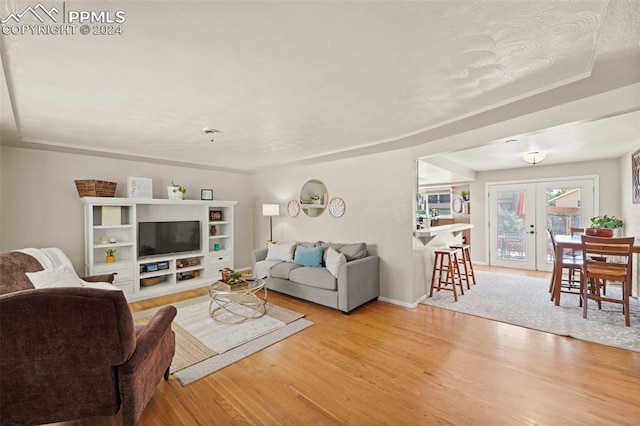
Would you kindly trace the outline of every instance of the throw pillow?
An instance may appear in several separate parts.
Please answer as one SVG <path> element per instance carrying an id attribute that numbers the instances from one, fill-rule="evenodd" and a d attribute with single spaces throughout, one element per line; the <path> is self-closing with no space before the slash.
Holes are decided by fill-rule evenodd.
<path id="1" fill-rule="evenodd" d="M 366 243 L 361 243 L 344 244 L 336 243 L 329 243 L 329 246 L 341 253 L 345 255 L 347 261 L 351 261 L 364 258 L 368 256 L 368 253 Z"/>
<path id="2" fill-rule="evenodd" d="M 83 281 L 79 278 L 75 272 L 69 268 L 64 266 L 60 266 L 55 268 L 42 270 L 44 271 L 25 273 L 34 286 L 35 288 L 68 287 L 78 287 L 82 286 Z"/>
<path id="3" fill-rule="evenodd" d="M 294 263 L 302 266 L 317 267 L 321 267 L 322 257 L 322 247 L 306 247 L 299 245 L 296 249 L 295 254 Z"/>
<path id="4" fill-rule="evenodd" d="M 293 254 L 295 246 L 295 243 L 284 243 L 280 244 L 272 243 L 268 243 L 268 250 L 266 260 L 275 260 L 289 262 L 293 261 Z"/>
<path id="5" fill-rule="evenodd" d="M 344 254 L 340 253 L 333 249 L 334 248 L 329 247 L 326 253 L 326 257 L 325 261 L 327 270 L 335 277 L 337 278 L 340 267 L 346 263 L 347 261 Z"/>

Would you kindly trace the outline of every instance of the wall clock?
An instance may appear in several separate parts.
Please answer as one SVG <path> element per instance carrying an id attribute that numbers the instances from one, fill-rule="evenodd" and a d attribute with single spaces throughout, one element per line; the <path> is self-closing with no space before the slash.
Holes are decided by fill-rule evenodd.
<path id="1" fill-rule="evenodd" d="M 296 200 L 290 200 L 287 206 L 287 209 L 289 216 L 294 217 L 298 216 L 298 215 L 300 211 L 300 205 L 298 201 Z"/>
<path id="2" fill-rule="evenodd" d="M 461 198 L 457 198 L 455 199 L 454 199 L 452 207 L 453 207 L 453 211 L 456 213 L 461 213 L 462 211 L 463 205 L 463 201 Z"/>
<path id="3" fill-rule="evenodd" d="M 342 216 L 344 214 L 346 207 L 344 200 L 338 197 L 334 197 L 329 203 L 329 211 L 332 216 L 338 218 Z"/>

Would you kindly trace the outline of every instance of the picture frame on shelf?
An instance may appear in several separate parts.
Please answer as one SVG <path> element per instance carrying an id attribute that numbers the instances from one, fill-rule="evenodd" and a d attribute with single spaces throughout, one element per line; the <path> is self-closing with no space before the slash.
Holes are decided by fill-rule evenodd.
<path id="1" fill-rule="evenodd" d="M 211 222 L 216 221 L 222 221 L 223 219 L 223 212 L 220 210 L 211 210 L 209 213 L 209 219 Z"/>
<path id="2" fill-rule="evenodd" d="M 152 178 L 132 177 L 127 177 L 127 194 L 128 198 L 153 199 L 152 182 Z"/>
<path id="3" fill-rule="evenodd" d="M 201 189 L 201 200 L 206 200 L 210 201 L 214 199 L 214 190 L 212 189 Z"/>

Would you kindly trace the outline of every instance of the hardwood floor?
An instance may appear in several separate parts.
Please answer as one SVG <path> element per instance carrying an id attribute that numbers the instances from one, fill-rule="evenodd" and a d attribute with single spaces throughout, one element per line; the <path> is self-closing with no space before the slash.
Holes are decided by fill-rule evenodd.
<path id="1" fill-rule="evenodd" d="M 474 424 L 478 425 L 565 424 L 637 424 L 640 417 L 640 353 L 633 352 L 548 334 L 423 305 L 410 309 L 378 301 L 371 302 L 347 315 L 334 310 L 270 291 L 269 300 L 281 306 L 306 313 L 306 318 L 315 323 L 312 327 L 186 387 L 182 387 L 173 377 L 159 385 L 139 425 L 280 424 Z M 130 307 L 136 311 L 207 293 L 201 290 L 134 303 Z M 120 416 L 96 418 L 67 424 L 120 425 Z"/>

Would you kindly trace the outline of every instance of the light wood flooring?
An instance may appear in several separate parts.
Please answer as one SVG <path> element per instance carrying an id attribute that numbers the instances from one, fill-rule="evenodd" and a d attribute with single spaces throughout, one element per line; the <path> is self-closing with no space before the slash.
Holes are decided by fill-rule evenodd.
<path id="1" fill-rule="evenodd" d="M 142 417 L 140 425 L 202 425 L 229 424 L 282 425 L 340 424 L 363 425 L 387 424 L 520 425 L 638 425 L 640 420 L 640 353 L 623 350 L 544 333 L 424 305 L 411 309 L 377 301 L 371 302 L 347 315 L 334 310 L 270 291 L 268 300 L 283 307 L 306 313 L 306 318 L 315 323 L 312 327 L 186 387 L 182 387 L 173 377 L 161 383 Z M 206 290 L 200 290 L 134 303 L 130 307 L 136 311 L 204 294 Z M 94 418 L 72 424 L 111 425 L 121 423 L 119 415 L 107 418 Z M 477 269 L 531 274 L 527 272 L 477 266 Z M 547 277 L 549 273 L 532 273 Z"/>

